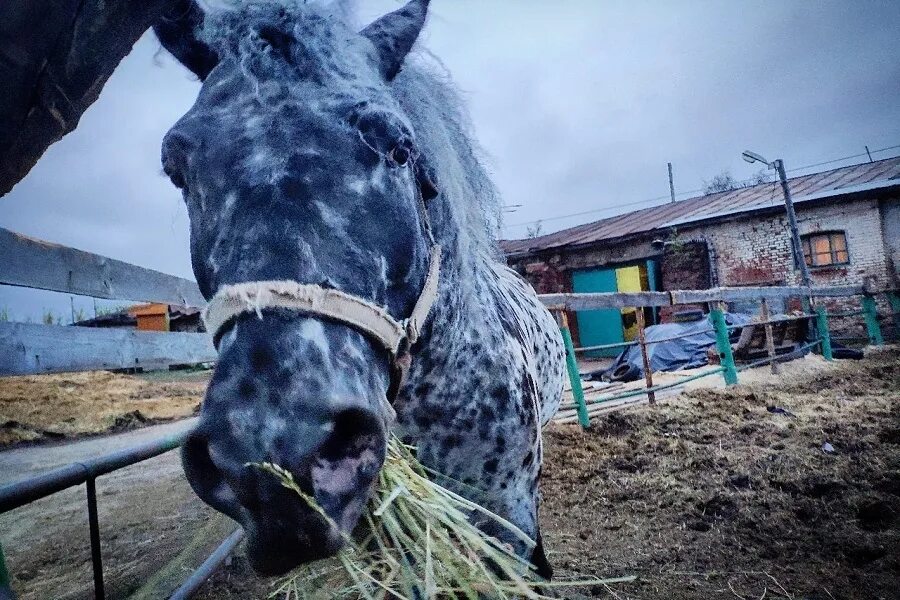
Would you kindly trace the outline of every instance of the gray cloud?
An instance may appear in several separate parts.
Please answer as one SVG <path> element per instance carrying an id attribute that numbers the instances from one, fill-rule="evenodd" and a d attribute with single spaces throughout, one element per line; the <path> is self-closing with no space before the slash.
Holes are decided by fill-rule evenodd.
<path id="1" fill-rule="evenodd" d="M 622 211 L 621 204 L 667 195 L 666 161 L 674 162 L 677 191 L 688 191 L 726 167 L 739 179 L 755 171 L 738 158 L 745 147 L 786 161 L 788 168 L 861 152 L 865 143 L 874 148 L 900 144 L 900 44 L 900 4 L 893 2 L 731 2 L 519 1 L 435 0 L 423 43 L 446 63 L 470 104 L 476 129 L 506 203 L 525 205 L 507 218 L 506 237 L 525 234 L 519 223 L 599 208 L 609 212 L 546 223 L 546 231 Z M 190 107 L 200 86 L 166 55 L 157 57 L 158 43 L 147 34 L 124 61 L 76 131 L 51 148 L 28 177 L 3 199 L 0 226 L 190 278 L 186 214 L 177 192 L 159 172 L 159 147 L 163 134 Z M 7 307 L 14 317 L 39 319 L 42 306 L 68 315 L 68 297 L 0 288 L 0 307 Z M 391 0 L 361 5 L 363 21 L 399 5 Z"/>

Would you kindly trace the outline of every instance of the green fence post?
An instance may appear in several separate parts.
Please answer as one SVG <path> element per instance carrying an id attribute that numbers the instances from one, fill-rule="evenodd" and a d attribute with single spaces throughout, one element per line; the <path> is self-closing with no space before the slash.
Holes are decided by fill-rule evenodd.
<path id="1" fill-rule="evenodd" d="M 896 291 L 891 291 L 887 293 L 892 313 L 896 339 L 900 339 L 900 294 Z"/>
<path id="2" fill-rule="evenodd" d="M 833 361 L 833 356 L 829 330 L 828 325 L 827 312 L 824 306 L 819 305 L 815 307 L 816 317 L 816 321 L 820 344 L 821 352 L 824 358 L 829 361 Z"/>
<path id="3" fill-rule="evenodd" d="M 871 345 L 879 346 L 883 344 L 883 339 L 878 319 L 875 298 L 871 295 L 864 295 L 862 301 L 863 311 L 868 337 Z"/>
<path id="4" fill-rule="evenodd" d="M 568 321 L 565 312 L 560 312 L 560 329 L 564 342 L 566 353 L 566 364 L 580 425 L 586 429 L 589 425 L 589 418 L 585 401 L 584 394 L 580 378 L 571 335 L 568 325 Z"/>
<path id="5" fill-rule="evenodd" d="M 2 545 L 0 545 L 0 598 L 15 598 L 15 595 L 12 593 L 11 580 L 8 570 L 6 566 L 5 559 L 3 552 Z"/>
<path id="6" fill-rule="evenodd" d="M 714 308 L 710 310 L 710 317 L 716 336 L 716 343 L 719 354 L 721 366 L 723 367 L 723 376 L 727 385 L 734 385 L 738 383 L 737 372 L 730 343 L 727 325 L 725 320 L 723 311 L 719 308 Z"/>

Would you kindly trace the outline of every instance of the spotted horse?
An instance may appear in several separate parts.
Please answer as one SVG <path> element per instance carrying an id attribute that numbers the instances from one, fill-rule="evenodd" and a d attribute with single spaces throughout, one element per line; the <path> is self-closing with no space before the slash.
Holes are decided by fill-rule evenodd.
<path id="1" fill-rule="evenodd" d="M 493 238 L 500 212 L 498 195 L 484 168 L 462 102 L 438 60 L 413 48 L 426 19 L 428 0 L 414 0 L 357 32 L 335 7 L 310 3 L 251 3 L 226 9 L 204 8 L 185 0 L 154 28 L 163 46 L 204 82 L 195 103 L 163 138 L 163 170 L 183 193 L 190 219 L 192 265 L 199 287 L 209 302 L 206 319 L 220 355 L 196 426 L 182 450 L 187 479 L 201 499 L 240 522 L 247 533 L 249 561 L 258 571 L 272 575 L 336 552 L 357 521 L 384 460 L 389 431 L 416 446 L 418 459 L 444 484 L 512 522 L 536 542 L 530 547 L 489 521 L 478 525 L 509 543 L 545 577 L 551 576 L 538 525 L 541 428 L 558 408 L 563 384 L 564 350 L 557 325 L 528 285 L 502 263 Z M 286 467 L 334 521 L 329 523 L 266 474 L 245 465 L 267 460 Z"/>

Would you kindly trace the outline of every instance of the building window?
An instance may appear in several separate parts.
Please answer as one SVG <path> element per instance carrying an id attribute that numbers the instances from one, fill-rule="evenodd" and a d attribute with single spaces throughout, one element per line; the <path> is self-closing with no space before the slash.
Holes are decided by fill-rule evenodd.
<path id="1" fill-rule="evenodd" d="M 845 232 L 832 232 L 811 234 L 802 237 L 802 246 L 806 264 L 811 267 L 819 267 L 848 264 L 849 258 Z"/>

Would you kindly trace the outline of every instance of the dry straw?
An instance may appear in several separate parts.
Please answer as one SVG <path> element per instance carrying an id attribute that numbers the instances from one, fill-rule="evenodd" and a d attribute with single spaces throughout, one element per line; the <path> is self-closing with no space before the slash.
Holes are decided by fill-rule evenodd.
<path id="1" fill-rule="evenodd" d="M 477 600 L 482 597 L 544 599 L 552 586 L 601 585 L 634 579 L 629 578 L 547 583 L 536 574 L 529 563 L 516 555 L 509 546 L 482 532 L 472 521 L 490 519 L 529 546 L 534 544 L 522 531 L 506 520 L 430 480 L 424 467 L 415 458 L 411 449 L 392 436 L 388 446 L 387 456 L 362 523 L 353 539 L 348 538 L 344 548 L 336 557 L 303 566 L 278 583 L 269 598 L 298 599 L 350 599 L 379 600 L 384 599 L 455 598 Z M 270 462 L 255 465 L 276 476 L 284 486 L 294 491 L 327 520 L 331 521 L 314 499 L 300 489 L 289 472 Z"/>

